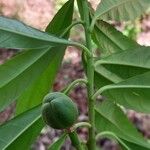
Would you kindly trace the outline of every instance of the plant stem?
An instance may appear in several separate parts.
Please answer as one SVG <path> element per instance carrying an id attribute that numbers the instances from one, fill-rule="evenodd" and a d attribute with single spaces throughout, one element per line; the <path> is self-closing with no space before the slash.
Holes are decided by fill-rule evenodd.
<path id="1" fill-rule="evenodd" d="M 72 46 L 78 47 L 82 49 L 88 57 L 92 57 L 92 54 L 87 47 L 77 42 L 72 42 L 71 45 Z"/>
<path id="2" fill-rule="evenodd" d="M 131 150 L 122 140 L 113 133 L 108 131 L 103 131 L 105 132 L 102 132 L 98 134 L 97 133 L 96 139 L 97 141 L 100 137 L 104 137 L 116 139 L 118 142 L 128 150 Z"/>
<path id="3" fill-rule="evenodd" d="M 92 19 L 92 20 L 89 30 L 90 28 L 90 32 L 92 32 L 93 31 L 96 20 L 97 19 Z"/>
<path id="4" fill-rule="evenodd" d="M 94 104 L 94 100 L 91 98 L 94 92 L 94 69 L 93 64 L 94 66 L 93 57 L 94 56 L 87 56 L 87 72 L 88 84 L 87 88 L 88 94 L 88 105 L 89 121 L 91 125 L 91 128 L 89 128 L 89 132 L 88 147 L 89 150 L 94 150 L 96 149 L 95 132 L 95 117 Z M 92 54 L 92 44 L 91 33 L 89 29 L 90 27 L 90 17 L 89 12 L 88 1 L 86 0 L 81 0 L 82 5 L 83 13 L 82 15 L 84 16 L 85 28 L 86 45 L 87 47 L 90 51 Z"/>
<path id="5" fill-rule="evenodd" d="M 83 83 L 86 85 L 87 84 L 87 80 L 85 79 L 78 79 L 69 84 L 69 86 L 62 90 L 63 93 L 67 94 L 71 91 L 69 90 L 72 90 L 75 85 Z"/>
<path id="6" fill-rule="evenodd" d="M 73 22 L 70 26 L 69 25 L 61 35 L 60 37 L 64 37 L 64 35 L 66 35 L 74 26 L 79 25 L 79 24 L 84 25 L 84 22 L 80 21 L 75 21 L 77 22 Z"/>
<path id="7" fill-rule="evenodd" d="M 78 150 L 83 150 L 83 148 L 80 141 L 78 137 L 78 135 L 75 130 L 68 133 L 68 134 L 72 143 L 73 146 Z"/>
<path id="8" fill-rule="evenodd" d="M 103 89 L 103 87 L 99 89 L 93 94 L 92 99 L 96 100 L 94 99 L 96 99 L 98 95 L 102 94 L 102 93 L 105 89 L 105 85 Z"/>
<path id="9" fill-rule="evenodd" d="M 77 123 L 73 126 L 74 130 L 75 130 L 80 127 L 84 127 L 91 128 L 91 125 L 87 122 L 81 122 Z"/>

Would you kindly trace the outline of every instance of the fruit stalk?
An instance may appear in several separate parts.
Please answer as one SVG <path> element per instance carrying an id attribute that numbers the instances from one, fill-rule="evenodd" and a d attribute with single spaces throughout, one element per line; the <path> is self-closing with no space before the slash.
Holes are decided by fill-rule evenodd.
<path id="1" fill-rule="evenodd" d="M 78 135 L 75 130 L 73 131 L 71 131 L 68 133 L 73 146 L 78 150 L 83 150 L 83 148 L 79 138 Z"/>

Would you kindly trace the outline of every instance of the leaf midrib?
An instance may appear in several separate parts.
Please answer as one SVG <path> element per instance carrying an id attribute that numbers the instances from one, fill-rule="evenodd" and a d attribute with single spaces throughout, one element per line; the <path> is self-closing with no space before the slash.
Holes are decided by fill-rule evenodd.
<path id="1" fill-rule="evenodd" d="M 146 67 L 142 65 L 135 65 L 131 63 L 127 64 L 128 63 L 119 63 L 115 62 L 117 63 L 113 62 L 109 62 L 101 59 L 101 60 L 98 61 L 95 65 L 96 68 L 98 64 L 99 65 L 106 65 L 104 64 L 109 65 L 115 65 L 124 66 L 135 67 L 139 68 L 150 69 L 150 67 L 146 66 Z"/>
<path id="2" fill-rule="evenodd" d="M 23 32 L 17 32 L 13 30 L 13 31 L 9 29 L 3 28 L 0 27 L 0 31 L 1 30 L 5 32 L 10 32 L 20 36 L 24 36 L 28 38 L 32 38 L 38 40 L 40 40 L 44 42 L 52 42 L 56 44 L 57 43 L 62 43 L 63 45 L 63 42 L 57 42 L 56 39 L 60 39 L 61 41 L 64 40 L 66 42 L 70 42 L 68 40 L 62 39 L 58 37 L 54 36 L 56 35 L 53 36 L 45 32 L 40 31 L 36 30 L 39 32 L 42 32 L 39 34 L 45 34 L 45 36 L 49 36 L 50 39 L 50 37 L 54 39 L 52 40 L 48 40 L 47 38 L 49 37 L 45 38 L 37 38 L 37 36 L 35 36 L 32 34 L 31 36 L 27 34 L 26 34 Z M 35 30 L 37 29 L 32 28 Z"/>

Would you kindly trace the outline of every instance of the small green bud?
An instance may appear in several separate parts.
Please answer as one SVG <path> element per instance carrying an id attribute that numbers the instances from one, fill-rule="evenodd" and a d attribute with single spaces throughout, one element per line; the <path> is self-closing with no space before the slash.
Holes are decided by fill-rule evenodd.
<path id="1" fill-rule="evenodd" d="M 44 98 L 42 108 L 42 116 L 45 123 L 55 129 L 66 129 L 70 127 L 74 124 L 77 119 L 78 115 L 78 110 L 76 105 L 68 96 L 63 93 L 57 92 L 47 94 Z"/>

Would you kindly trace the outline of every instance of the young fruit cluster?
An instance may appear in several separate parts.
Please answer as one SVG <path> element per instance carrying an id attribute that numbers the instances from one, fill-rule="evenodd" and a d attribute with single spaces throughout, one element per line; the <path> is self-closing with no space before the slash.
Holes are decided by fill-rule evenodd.
<path id="1" fill-rule="evenodd" d="M 77 107 L 73 101 L 66 95 L 64 93 L 56 92 L 55 92 L 47 94 L 44 98 L 42 108 L 42 116 L 45 123 L 55 129 L 66 129 L 70 127 L 74 124 L 77 119 L 78 115 L 78 111 Z"/>

